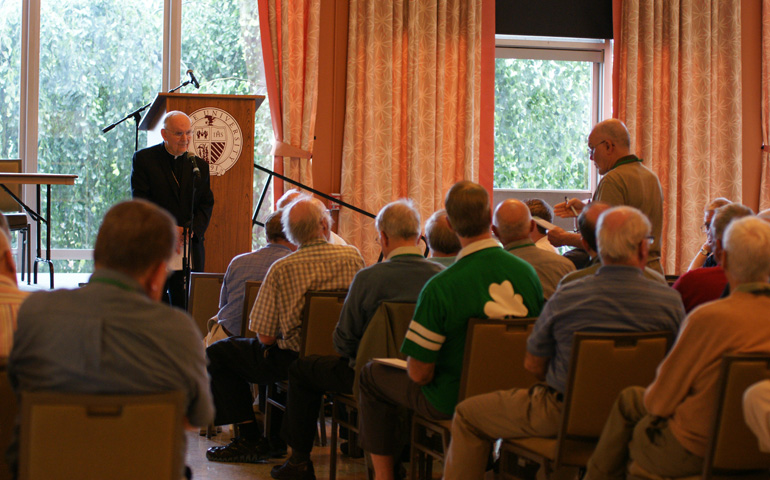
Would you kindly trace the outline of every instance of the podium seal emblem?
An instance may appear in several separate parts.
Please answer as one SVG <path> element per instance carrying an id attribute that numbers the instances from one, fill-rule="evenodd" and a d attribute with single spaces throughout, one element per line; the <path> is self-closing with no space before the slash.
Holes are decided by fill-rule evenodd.
<path id="1" fill-rule="evenodd" d="M 243 143 L 243 136 L 240 126 L 232 116 L 224 110 L 213 107 L 208 107 L 194 111 L 189 116 L 192 122 L 193 138 L 191 152 L 205 160 L 209 165 L 211 176 L 221 176 L 234 165 L 240 156 Z"/>

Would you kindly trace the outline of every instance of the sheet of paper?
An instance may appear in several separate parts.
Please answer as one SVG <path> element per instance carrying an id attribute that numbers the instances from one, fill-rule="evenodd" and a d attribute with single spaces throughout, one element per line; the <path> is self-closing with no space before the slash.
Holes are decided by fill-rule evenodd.
<path id="1" fill-rule="evenodd" d="M 550 230 L 555 228 L 557 227 L 553 224 L 539 217 L 532 217 L 536 224 L 546 229 L 546 230 Z"/>
<path id="2" fill-rule="evenodd" d="M 405 370 L 407 369 L 407 364 L 406 360 L 395 358 L 373 358 L 372 360 L 377 363 L 379 363 L 393 367 L 398 368 Z"/>

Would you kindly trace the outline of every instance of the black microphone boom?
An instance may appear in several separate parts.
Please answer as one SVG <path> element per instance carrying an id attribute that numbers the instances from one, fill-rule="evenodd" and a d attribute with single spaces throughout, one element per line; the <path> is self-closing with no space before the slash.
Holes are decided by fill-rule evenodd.
<path id="1" fill-rule="evenodd" d="M 187 71 L 187 75 L 189 76 L 191 82 L 192 82 L 196 89 L 200 89 L 200 85 L 194 74 L 192 69 L 188 69 Z"/>
<path id="2" fill-rule="evenodd" d="M 188 153 L 188 158 L 191 160 L 192 164 L 193 173 L 195 177 L 195 178 L 200 179 L 201 177 L 201 173 L 196 160 L 198 157 L 194 155 L 189 155 Z"/>

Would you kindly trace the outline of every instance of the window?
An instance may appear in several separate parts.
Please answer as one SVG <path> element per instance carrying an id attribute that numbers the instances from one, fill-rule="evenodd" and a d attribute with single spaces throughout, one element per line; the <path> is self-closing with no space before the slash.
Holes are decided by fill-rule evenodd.
<path id="1" fill-rule="evenodd" d="M 0 71 L 0 158 L 8 159 L 19 158 L 19 120 L 20 107 L 21 37 L 21 2 L 15 1 L 0 1 L 0 63 L 3 67 Z"/>
<path id="2" fill-rule="evenodd" d="M 586 150 L 586 139 L 591 127 L 600 119 L 603 93 L 603 64 L 608 42 L 591 40 L 572 41 L 498 36 L 496 52 L 495 163 L 494 188 L 499 189 L 536 190 L 563 190 L 575 192 L 588 192 L 595 183 L 595 177 Z"/>

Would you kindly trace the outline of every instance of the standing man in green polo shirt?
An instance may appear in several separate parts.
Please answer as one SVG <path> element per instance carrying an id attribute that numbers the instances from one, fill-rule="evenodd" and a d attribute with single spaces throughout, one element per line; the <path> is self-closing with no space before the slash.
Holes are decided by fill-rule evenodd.
<path id="1" fill-rule="evenodd" d="M 402 443 L 396 432 L 395 418 L 399 407 L 405 406 L 424 417 L 440 420 L 451 419 L 457 401 L 468 320 L 472 318 L 500 317 L 506 315 L 521 317 L 537 317 L 543 307 L 543 295 L 540 282 L 532 266 L 504 250 L 491 234 L 491 212 L 488 195 L 484 187 L 469 181 L 460 181 L 452 187 L 445 198 L 445 203 L 449 224 L 457 234 L 463 247 L 452 265 L 429 280 L 419 295 L 414 316 L 401 349 L 408 356 L 407 371 L 371 362 L 360 372 L 360 444 L 370 453 L 377 480 L 394 479 L 394 458 L 399 454 Z"/>
<path id="2" fill-rule="evenodd" d="M 597 124 L 588 137 L 588 151 L 602 178 L 593 197 L 594 201 L 600 200 L 613 206 L 626 205 L 637 208 L 645 214 L 652 224 L 652 233 L 654 240 L 649 252 L 648 267 L 664 274 L 661 262 L 661 240 L 663 216 L 663 195 L 661 186 L 656 174 L 642 164 L 643 160 L 635 156 L 630 149 L 630 135 L 625 125 L 618 119 L 608 119 Z M 549 241 L 556 246 L 568 245 L 581 248 L 580 235 L 576 233 L 569 233 L 558 227 L 548 231 Z M 568 201 L 554 205 L 554 213 L 560 217 L 573 217 L 578 215 L 585 205 L 578 199 L 574 198 Z"/>

